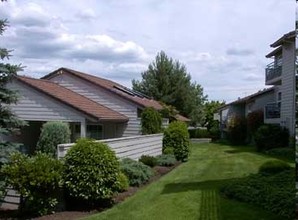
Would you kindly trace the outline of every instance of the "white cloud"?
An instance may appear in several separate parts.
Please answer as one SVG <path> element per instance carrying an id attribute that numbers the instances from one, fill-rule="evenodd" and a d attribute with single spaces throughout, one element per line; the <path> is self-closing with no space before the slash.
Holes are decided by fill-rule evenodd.
<path id="1" fill-rule="evenodd" d="M 1 38 L 0 45 L 14 50 L 11 62 L 22 63 L 27 67 L 24 73 L 39 76 L 62 66 L 96 74 L 128 84 L 134 78 L 138 78 L 159 51 L 163 50 L 171 57 L 180 61 L 185 64 L 193 79 L 202 85 L 211 99 L 228 100 L 241 96 L 242 91 L 254 93 L 265 86 L 263 81 L 265 65 L 271 61 L 264 57 L 272 49 L 268 46 L 281 36 L 294 28 L 295 12 L 295 3 L 291 0 L 278 1 L 274 0 L 263 1 L 253 0 L 244 2 L 236 0 L 217 1 L 203 0 L 199 1 L 193 0 L 184 2 L 179 0 L 167 1 L 148 0 L 144 1 L 129 0 L 125 1 L 115 1 L 79 0 L 75 2 L 68 0 L 61 1 L 37 0 L 24 1 L 18 0 L 10 0 L 6 2 L 0 2 L 0 18 L 4 16 L 10 20 L 10 26 Z"/>

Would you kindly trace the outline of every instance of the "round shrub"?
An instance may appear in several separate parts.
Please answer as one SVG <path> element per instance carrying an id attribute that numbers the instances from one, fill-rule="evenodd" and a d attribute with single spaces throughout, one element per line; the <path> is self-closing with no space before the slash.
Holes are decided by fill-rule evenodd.
<path id="1" fill-rule="evenodd" d="M 124 173 L 120 172 L 118 175 L 118 181 L 117 190 L 118 192 L 122 192 L 126 191 L 129 187 L 129 182 L 128 178 Z"/>
<path id="2" fill-rule="evenodd" d="M 61 187 L 63 167 L 62 162 L 46 154 L 38 152 L 35 156 L 30 157 L 18 152 L 11 155 L 9 163 L 3 166 L 0 173 L 5 176 L 7 185 L 11 186 L 23 196 L 22 202 L 19 207 L 22 212 L 26 212 L 35 215 L 43 215 L 51 213 L 56 210 L 56 207 L 58 203 L 59 193 L 60 187 Z"/>
<path id="3" fill-rule="evenodd" d="M 254 135 L 254 139 L 256 143 L 257 150 L 261 151 L 282 147 L 287 147 L 289 144 L 289 133 L 287 129 L 282 127 L 278 125 L 268 124 L 264 125 L 263 125 L 258 128 Z"/>
<path id="4" fill-rule="evenodd" d="M 269 161 L 268 161 L 262 165 L 261 166 L 259 169 L 259 172 L 262 173 L 271 174 L 275 174 L 287 170 L 291 169 L 291 166 L 287 163 L 283 161 L 277 160 L 271 160 Z"/>
<path id="5" fill-rule="evenodd" d="M 173 155 L 169 155 L 171 154 L 165 155 L 166 154 L 162 155 L 158 155 L 156 158 L 157 160 L 157 164 L 160 166 L 171 166 L 175 165 L 176 161 L 175 156 Z"/>
<path id="6" fill-rule="evenodd" d="M 156 166 L 157 164 L 157 159 L 155 157 L 147 155 L 142 155 L 139 160 L 139 162 L 141 162 L 146 165 L 152 167 Z"/>
<path id="7" fill-rule="evenodd" d="M 118 181 L 120 170 L 119 163 L 113 151 L 105 144 L 89 139 L 83 138 L 78 140 L 76 144 L 68 151 L 65 157 L 65 169 L 64 176 L 65 186 L 70 196 L 79 199 L 85 200 L 91 203 L 111 199 L 112 195 L 117 191 L 118 187 L 117 183 Z"/>
<path id="8" fill-rule="evenodd" d="M 160 113 L 153 108 L 151 107 L 144 109 L 141 115 L 141 122 L 142 134 L 153 134 L 160 133 L 162 129 L 162 118 Z"/>
<path id="9" fill-rule="evenodd" d="M 187 161 L 189 154 L 189 135 L 186 124 L 182 122 L 176 121 L 171 123 L 170 123 L 168 127 L 164 132 L 163 143 L 163 152 L 168 148 L 173 148 L 173 150 L 175 157 L 178 161 Z"/>
<path id="10" fill-rule="evenodd" d="M 70 135 L 71 133 L 68 124 L 61 122 L 46 122 L 42 127 L 40 136 L 37 145 L 37 150 L 43 152 L 43 153 L 47 153 L 53 156 L 56 156 L 56 152 L 57 146 L 58 144 L 69 143 L 70 141 Z"/>
<path id="11" fill-rule="evenodd" d="M 120 163 L 120 167 L 122 172 L 128 177 L 129 181 L 129 185 L 134 186 L 138 186 L 147 182 L 153 174 L 153 173 L 152 169 L 148 166 L 140 162 L 127 158 L 124 158 Z"/>

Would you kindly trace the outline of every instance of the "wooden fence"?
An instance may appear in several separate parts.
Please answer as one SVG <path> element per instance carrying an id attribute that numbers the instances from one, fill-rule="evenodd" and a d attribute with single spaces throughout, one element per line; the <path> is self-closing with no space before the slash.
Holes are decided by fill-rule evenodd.
<path id="1" fill-rule="evenodd" d="M 110 139 L 100 140 L 96 142 L 102 142 L 107 144 L 116 154 L 118 158 L 129 158 L 137 160 L 143 155 L 147 155 L 154 156 L 162 154 L 162 142 L 163 134 L 155 134 L 151 135 L 145 135 L 126 137 Z M 69 144 L 62 144 L 58 145 L 58 158 L 63 158 L 67 152 L 74 144 L 73 142 Z"/>

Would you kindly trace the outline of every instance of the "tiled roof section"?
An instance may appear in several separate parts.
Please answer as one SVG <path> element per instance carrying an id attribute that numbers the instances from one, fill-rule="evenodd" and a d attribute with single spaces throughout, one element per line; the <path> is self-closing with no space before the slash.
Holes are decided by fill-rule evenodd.
<path id="1" fill-rule="evenodd" d="M 98 120 L 103 121 L 113 121 L 122 122 L 129 121 L 127 117 L 117 112 L 110 109 L 91 100 L 72 91 L 56 83 L 45 80 L 31 78 L 22 76 L 18 76 L 17 79 L 22 82 L 47 95 L 55 99 L 60 101 L 65 104 Z"/>
<path id="2" fill-rule="evenodd" d="M 178 114 L 174 117 L 179 121 L 188 122 L 192 121 L 191 120 L 179 114 Z"/>

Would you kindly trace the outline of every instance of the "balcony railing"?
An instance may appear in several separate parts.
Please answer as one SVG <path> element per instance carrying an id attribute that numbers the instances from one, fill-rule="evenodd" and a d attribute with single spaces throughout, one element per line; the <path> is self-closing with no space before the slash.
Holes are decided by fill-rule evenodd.
<path id="1" fill-rule="evenodd" d="M 265 118 L 268 119 L 280 118 L 280 105 L 279 107 L 278 103 L 270 103 L 266 105 L 265 108 Z"/>
<path id="2" fill-rule="evenodd" d="M 283 61 L 279 60 L 277 62 L 275 61 L 267 65 L 266 72 L 266 82 L 270 81 L 281 76 L 282 72 L 282 62 Z"/>

